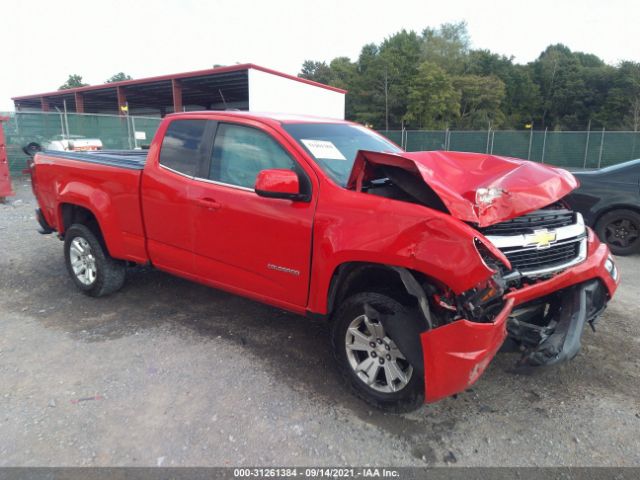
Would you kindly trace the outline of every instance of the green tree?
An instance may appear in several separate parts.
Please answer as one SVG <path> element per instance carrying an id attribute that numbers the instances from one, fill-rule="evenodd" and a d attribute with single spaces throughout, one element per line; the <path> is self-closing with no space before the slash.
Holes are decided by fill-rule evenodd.
<path id="1" fill-rule="evenodd" d="M 383 91 L 385 100 L 385 128 L 400 127 L 407 110 L 407 102 L 411 86 L 418 72 L 421 54 L 421 40 L 415 31 L 403 30 L 385 39 L 379 47 L 379 76 L 382 80 Z"/>
<path id="2" fill-rule="evenodd" d="M 341 56 L 329 62 L 306 60 L 299 76 L 348 90 L 346 101 L 346 117 L 382 129 L 396 129 L 409 119 L 412 123 L 431 126 L 451 122 L 459 128 L 486 128 L 489 122 L 495 127 L 522 129 L 532 121 L 536 128 L 578 129 L 605 127 L 609 129 L 622 128 L 640 130 L 640 67 L 635 62 L 623 62 L 616 67 L 606 64 L 594 54 L 573 51 L 561 44 L 549 45 L 535 61 L 523 65 L 515 63 L 513 58 L 484 50 L 471 50 L 466 23 L 458 22 L 425 28 L 420 35 L 404 29 L 384 39 L 381 43 L 364 45 L 356 62 Z M 440 81 L 444 73 L 458 95 L 459 106 L 456 116 L 443 106 L 437 91 L 431 101 L 440 101 L 432 110 L 426 103 L 432 94 L 421 90 L 444 84 Z M 450 95 L 445 95 L 444 104 L 451 106 Z"/>
<path id="3" fill-rule="evenodd" d="M 123 72 L 120 72 L 113 75 L 108 79 L 104 82 L 107 83 L 111 83 L 129 80 L 130 80 L 134 79 L 129 75 L 128 75 Z"/>
<path id="4" fill-rule="evenodd" d="M 348 92 L 345 98 L 345 114 L 346 118 L 354 118 L 354 102 L 357 91 L 354 91 L 357 77 L 358 76 L 357 65 L 351 61 L 348 57 L 337 57 L 332 60 L 329 66 L 331 70 L 331 81 L 330 85 L 346 90 Z"/>
<path id="5" fill-rule="evenodd" d="M 423 62 L 418 68 L 418 72 L 409 90 L 407 112 L 404 119 L 413 127 L 429 129 L 444 128 L 448 127 L 449 123 L 458 116 L 460 109 L 460 95 L 455 89 L 450 78 L 442 68 L 435 64 L 428 62 Z"/>
<path id="6" fill-rule="evenodd" d="M 460 97 L 460 113 L 457 126 L 461 128 L 474 129 L 486 129 L 490 125 L 494 127 L 500 126 L 504 120 L 504 114 L 500 108 L 505 96 L 505 83 L 494 75 L 485 76 L 473 75 L 464 75 L 453 78 L 453 84 Z"/>
<path id="7" fill-rule="evenodd" d="M 347 89 L 353 84 L 358 73 L 357 70 L 357 65 L 351 61 L 348 57 L 336 57 L 330 62 L 329 67 L 331 72 L 330 85 L 334 86 L 338 88 Z"/>
<path id="8" fill-rule="evenodd" d="M 637 132 L 640 131 L 640 63 L 628 61 L 623 61 L 619 66 L 615 73 L 607 102 L 604 108 L 607 113 L 607 117 L 619 118 L 619 127 Z"/>
<path id="9" fill-rule="evenodd" d="M 448 74 L 461 74 L 464 67 L 464 61 L 469 51 L 470 45 L 470 39 L 465 21 L 454 23 L 445 23 L 436 28 L 426 27 L 422 33 L 422 59 L 436 64 L 445 70 Z"/>
<path id="10" fill-rule="evenodd" d="M 496 75 L 505 85 L 505 96 L 500 107 L 504 115 L 503 127 L 512 128 L 522 128 L 523 124 L 530 123 L 540 112 L 540 95 L 538 85 L 532 80 L 530 70 L 528 66 L 513 64 L 513 58 L 493 53 L 487 50 L 475 50 L 470 51 L 465 63 L 465 74 L 484 76 Z"/>
<path id="11" fill-rule="evenodd" d="M 385 125 L 385 96 L 388 104 L 388 89 L 390 73 L 388 67 L 379 55 L 379 47 L 374 44 L 366 44 L 362 49 L 357 62 L 357 75 L 350 89 L 353 97 L 353 119 L 361 123 L 383 129 Z"/>
<path id="12" fill-rule="evenodd" d="M 549 46 L 532 65 L 533 80 L 540 86 L 542 111 L 539 123 L 550 128 L 585 129 L 591 114 L 585 106 L 585 100 L 590 94 L 585 81 L 584 68 L 580 62 L 580 57 L 573 54 L 568 47 L 560 44 Z"/>
<path id="13" fill-rule="evenodd" d="M 59 90 L 63 90 L 80 87 L 87 86 L 88 84 L 83 82 L 81 75 L 74 74 L 70 74 L 66 82 L 57 89 Z"/>
<path id="14" fill-rule="evenodd" d="M 421 41 L 416 32 L 403 30 L 385 39 L 379 46 L 372 44 L 367 44 L 362 49 L 356 65 L 356 73 L 352 86 L 348 90 L 353 93 L 353 118 L 363 123 L 386 129 L 400 127 L 407 108 L 407 100 L 411 83 L 417 72 L 421 49 Z"/>
<path id="15" fill-rule="evenodd" d="M 305 60 L 302 67 L 301 71 L 298 76 L 310 80 L 325 84 L 329 84 L 331 81 L 331 68 L 324 61 L 320 62 L 320 61 Z"/>

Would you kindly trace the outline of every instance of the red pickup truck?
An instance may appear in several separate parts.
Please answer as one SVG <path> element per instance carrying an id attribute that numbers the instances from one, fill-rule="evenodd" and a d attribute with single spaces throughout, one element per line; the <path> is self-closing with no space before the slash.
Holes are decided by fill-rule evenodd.
<path id="1" fill-rule="evenodd" d="M 521 350 L 523 366 L 551 365 L 576 356 L 585 322 L 593 325 L 620 283 L 613 257 L 577 214 L 562 199 L 578 185 L 573 176 L 564 170 L 530 162 L 491 155 L 440 151 L 407 153 L 369 129 L 350 122 L 294 116 L 212 111 L 170 114 L 162 122 L 149 151 L 43 152 L 36 154 L 31 170 L 42 234 L 56 231 L 64 243 L 65 263 L 76 286 L 90 296 L 113 294 L 123 285 L 127 264 L 144 264 L 294 312 L 330 321 L 332 345 L 340 372 L 358 395 L 377 407 L 403 412 L 464 390 L 475 382 L 502 345 Z"/>

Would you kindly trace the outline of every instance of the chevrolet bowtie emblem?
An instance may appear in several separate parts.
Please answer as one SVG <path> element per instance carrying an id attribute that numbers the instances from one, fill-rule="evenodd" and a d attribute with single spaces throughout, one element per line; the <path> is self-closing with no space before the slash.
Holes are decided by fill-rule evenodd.
<path id="1" fill-rule="evenodd" d="M 525 243 L 527 246 L 531 245 L 535 245 L 537 249 L 542 249 L 550 247 L 551 243 L 555 242 L 557 237 L 556 232 L 547 230 L 546 228 L 541 230 L 536 230 L 533 234 L 529 234 L 525 235 Z"/>

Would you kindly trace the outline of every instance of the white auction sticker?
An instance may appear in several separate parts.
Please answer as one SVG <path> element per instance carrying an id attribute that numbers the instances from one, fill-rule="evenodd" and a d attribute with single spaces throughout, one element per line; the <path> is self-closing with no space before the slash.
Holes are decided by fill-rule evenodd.
<path id="1" fill-rule="evenodd" d="M 342 160 L 347 160 L 332 142 L 323 140 L 301 139 L 304 144 L 315 157 L 319 159 Z"/>

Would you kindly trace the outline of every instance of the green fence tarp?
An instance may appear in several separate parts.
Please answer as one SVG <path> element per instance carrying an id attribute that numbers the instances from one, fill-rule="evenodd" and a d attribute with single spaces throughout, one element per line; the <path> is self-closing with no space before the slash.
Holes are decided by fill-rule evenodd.
<path id="1" fill-rule="evenodd" d="M 596 131 L 567 132 L 561 131 L 546 132 L 541 131 L 412 131 L 378 131 L 408 151 L 443 150 L 485 153 L 530 160 L 570 168 L 598 168 L 640 158 L 640 132 Z"/>
<path id="2" fill-rule="evenodd" d="M 130 149 L 150 143 L 161 120 L 160 118 L 144 117 L 80 114 L 47 113 L 37 112 L 10 112 L 0 114 L 9 117 L 9 121 L 3 122 L 6 138 L 9 167 L 12 175 L 17 175 L 25 168 L 28 157 L 21 149 L 31 142 L 36 142 L 42 145 L 52 140 L 66 135 L 100 139 L 104 149 Z M 137 140 L 135 132 L 138 132 L 138 137 L 145 137 Z"/>

